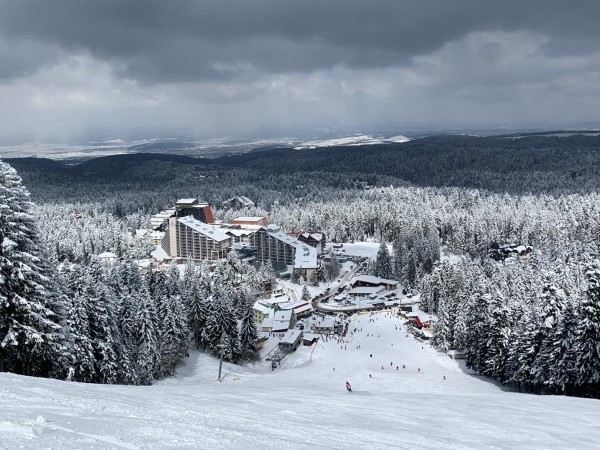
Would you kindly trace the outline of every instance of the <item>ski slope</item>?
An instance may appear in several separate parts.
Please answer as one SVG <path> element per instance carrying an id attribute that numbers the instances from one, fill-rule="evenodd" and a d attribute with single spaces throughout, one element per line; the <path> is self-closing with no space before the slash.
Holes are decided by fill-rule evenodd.
<path id="1" fill-rule="evenodd" d="M 469 374 L 460 363 L 407 336 L 401 321 L 390 314 L 352 316 L 346 343 L 341 344 L 335 338 L 317 343 L 314 347 L 301 347 L 273 373 L 267 361 L 244 367 L 225 364 L 223 383 L 216 383 L 218 360 L 194 352 L 175 377 L 147 387 L 92 385 L 0 374 L 0 448 L 105 449 L 203 448 L 248 449 L 361 448 L 368 449 L 391 448 L 459 449 L 506 448 L 532 449 L 553 448 L 600 449 L 600 404 L 597 400 L 521 394 L 507 390 L 484 378 Z M 352 384 L 353 394 L 346 393 L 344 385 L 347 380 Z M 277 342 L 275 337 L 268 341 L 271 347 Z"/>

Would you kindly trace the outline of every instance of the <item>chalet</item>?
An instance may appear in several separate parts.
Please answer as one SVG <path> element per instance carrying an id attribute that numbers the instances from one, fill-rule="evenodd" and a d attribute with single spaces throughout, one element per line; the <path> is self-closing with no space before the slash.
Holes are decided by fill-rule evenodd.
<path id="1" fill-rule="evenodd" d="M 166 233 L 162 231 L 153 230 L 150 234 L 151 239 L 154 246 L 162 246 Z"/>
<path id="2" fill-rule="evenodd" d="M 245 229 L 237 225 L 223 224 L 219 225 L 219 229 L 231 237 L 233 243 L 237 243 L 246 244 L 245 247 L 249 247 L 250 236 L 256 231 L 254 230 Z"/>
<path id="3" fill-rule="evenodd" d="M 265 319 L 271 315 L 274 311 L 273 307 L 263 302 L 257 301 L 253 306 L 255 321 L 255 323 L 263 323 Z"/>
<path id="4" fill-rule="evenodd" d="M 320 255 L 322 254 L 325 248 L 325 234 L 320 232 L 290 232 L 289 235 L 295 238 L 299 241 L 317 249 L 317 254 Z"/>
<path id="5" fill-rule="evenodd" d="M 274 312 L 271 316 L 266 317 L 262 323 L 261 330 L 264 332 L 282 332 L 294 327 L 296 323 L 296 319 L 295 314 L 292 310 L 280 310 Z"/>
<path id="6" fill-rule="evenodd" d="M 294 312 L 297 318 L 301 318 L 310 316 L 312 314 L 313 310 L 311 303 L 311 302 L 301 301 L 287 305 L 286 304 L 286 309 L 292 309 Z"/>
<path id="7" fill-rule="evenodd" d="M 407 322 L 407 323 L 412 325 L 420 329 L 423 327 L 423 323 L 421 321 L 419 317 L 419 313 L 417 312 L 411 312 L 406 314 Z"/>
<path id="8" fill-rule="evenodd" d="M 118 261 L 118 257 L 115 253 L 109 252 L 104 252 L 100 254 L 99 253 L 98 257 L 104 265 L 111 266 L 114 264 Z"/>
<path id="9" fill-rule="evenodd" d="M 351 284 L 352 288 L 363 287 L 378 287 L 380 286 L 384 288 L 384 290 L 393 290 L 398 288 L 399 282 L 395 280 L 386 279 L 378 277 L 366 275 L 359 275 L 352 280 Z"/>
<path id="10" fill-rule="evenodd" d="M 323 334 L 333 334 L 335 330 L 335 322 L 334 318 L 330 317 L 325 317 L 316 320 L 312 325 L 312 330 L 313 328 L 314 333 Z"/>
<path id="11" fill-rule="evenodd" d="M 491 258 L 497 261 L 503 261 L 510 258 L 518 258 L 522 261 L 527 261 L 531 256 L 532 250 L 533 250 L 531 246 L 515 244 L 505 244 L 501 245 L 495 242 L 490 245 L 490 247 L 488 251 Z"/>
<path id="12" fill-rule="evenodd" d="M 428 316 L 426 317 L 421 319 L 423 324 L 424 329 L 428 329 L 433 330 L 437 321 L 436 317 Z"/>
<path id="13" fill-rule="evenodd" d="M 288 330 L 278 345 L 280 350 L 288 353 L 296 350 L 300 345 L 302 341 L 303 334 L 303 330 L 298 330 Z"/>
<path id="14" fill-rule="evenodd" d="M 235 209 L 247 208 L 254 207 L 256 203 L 247 197 L 243 196 L 237 196 L 224 201 L 222 204 L 224 208 Z"/>
<path id="15" fill-rule="evenodd" d="M 348 291 L 348 295 L 355 297 L 361 297 L 376 296 L 386 290 L 384 286 L 358 286 L 353 288 Z"/>

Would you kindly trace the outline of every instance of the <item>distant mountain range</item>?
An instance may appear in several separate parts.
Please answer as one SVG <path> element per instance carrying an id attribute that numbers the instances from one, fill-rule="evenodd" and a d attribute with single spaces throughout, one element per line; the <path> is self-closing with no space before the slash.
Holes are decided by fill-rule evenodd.
<path id="1" fill-rule="evenodd" d="M 229 137 L 208 139 L 199 141 L 182 138 L 154 138 L 143 140 L 126 141 L 118 138 L 113 138 L 100 141 L 92 141 L 82 144 L 47 144 L 10 146 L 0 147 L 0 157 L 8 158 L 36 157 L 62 161 L 72 164 L 99 157 L 124 154 L 155 153 L 180 155 L 198 158 L 218 158 L 230 155 L 238 155 L 276 149 L 305 150 L 309 149 L 397 144 L 427 137 L 452 135 L 457 136 L 499 136 L 515 139 L 534 136 L 563 137 L 574 135 L 597 136 L 600 132 L 596 129 L 582 129 L 580 130 L 548 130 L 528 131 L 490 130 L 462 131 L 434 130 L 426 132 L 416 131 L 399 134 L 370 133 L 339 134 L 326 130 L 317 134 L 321 137 L 292 138 L 249 138 Z"/>
<path id="2" fill-rule="evenodd" d="M 0 147 L 0 157 L 40 157 L 64 161 L 88 159 L 103 156 L 137 153 L 162 153 L 201 157 L 215 158 L 226 155 L 248 153 L 246 152 L 278 148 L 303 149 L 338 146 L 345 145 L 351 146 L 407 142 L 412 139 L 403 135 L 384 136 L 380 135 L 354 134 L 355 135 L 308 139 L 290 138 L 246 139 L 229 137 L 199 141 L 189 141 L 175 138 L 139 140 L 126 142 L 120 139 L 110 139 L 102 141 L 93 141 L 83 144 L 75 144 L 69 145 L 61 144 L 27 145 Z"/>

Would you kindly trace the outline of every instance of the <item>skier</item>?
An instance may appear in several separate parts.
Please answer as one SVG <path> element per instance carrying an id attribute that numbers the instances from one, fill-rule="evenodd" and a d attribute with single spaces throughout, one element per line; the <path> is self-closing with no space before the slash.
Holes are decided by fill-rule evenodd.
<path id="1" fill-rule="evenodd" d="M 353 392 L 352 391 L 350 383 L 347 380 L 346 383 L 346 388 L 349 393 Z"/>

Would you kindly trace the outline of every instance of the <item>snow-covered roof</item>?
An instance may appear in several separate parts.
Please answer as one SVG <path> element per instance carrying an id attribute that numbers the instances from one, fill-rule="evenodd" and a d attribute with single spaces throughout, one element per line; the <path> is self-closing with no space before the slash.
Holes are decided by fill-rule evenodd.
<path id="1" fill-rule="evenodd" d="M 311 238 L 315 239 L 313 240 L 321 241 L 323 237 L 323 234 L 321 233 L 311 233 L 305 232 L 298 235 L 301 236 L 306 239 Z"/>
<path id="2" fill-rule="evenodd" d="M 258 301 L 254 303 L 253 309 L 260 312 L 264 314 L 270 314 L 273 310 L 272 308 Z"/>
<path id="3" fill-rule="evenodd" d="M 293 345 L 299 337 L 301 337 L 303 333 L 301 330 L 295 329 L 293 330 L 288 330 L 280 342 L 280 344 L 286 344 Z"/>
<path id="4" fill-rule="evenodd" d="M 232 220 L 231 222 L 241 221 L 245 221 L 256 222 L 265 219 L 265 217 L 257 216 L 241 216 L 243 217 L 238 217 Z"/>
<path id="5" fill-rule="evenodd" d="M 314 322 L 313 327 L 318 328 L 334 328 L 335 324 L 335 322 L 334 318 L 330 317 L 326 317 L 318 320 L 319 321 Z"/>
<path id="6" fill-rule="evenodd" d="M 180 200 L 176 201 L 176 205 L 186 205 L 198 203 L 198 199 L 194 198 L 184 198 L 182 199 L 178 199 Z"/>
<path id="7" fill-rule="evenodd" d="M 160 231 L 152 231 L 151 236 L 151 238 L 156 239 L 162 239 L 165 235 L 167 233 Z"/>
<path id="8" fill-rule="evenodd" d="M 381 286 L 376 286 L 370 287 L 357 287 L 352 289 L 347 293 L 350 295 L 364 295 L 375 294 L 385 290 L 385 287 Z"/>
<path id="9" fill-rule="evenodd" d="M 220 242 L 231 238 L 227 234 L 215 227 L 204 223 L 196 219 L 192 216 L 187 216 L 182 218 L 176 219 L 181 223 L 187 226 L 211 239 Z"/>
<path id="10" fill-rule="evenodd" d="M 151 252 L 151 256 L 157 260 L 158 261 L 162 261 L 166 259 L 170 259 L 170 257 L 164 249 L 160 246 L 156 246 L 154 250 Z"/>
<path id="11" fill-rule="evenodd" d="M 106 259 L 117 258 L 117 256 L 115 253 L 111 252 L 103 252 L 98 255 L 99 258 Z"/>
<path id="12" fill-rule="evenodd" d="M 288 303 L 290 302 L 290 297 L 286 295 L 281 295 L 277 296 L 273 296 L 266 300 L 266 302 L 274 304 L 279 304 L 281 307 L 281 304 Z"/>
<path id="13" fill-rule="evenodd" d="M 452 349 L 447 352 L 447 355 L 451 356 L 456 355 L 464 355 L 464 351 L 460 350 L 458 350 Z"/>
<path id="14" fill-rule="evenodd" d="M 305 304 L 300 306 L 293 307 L 293 309 L 296 313 L 297 314 L 307 311 L 311 311 L 312 309 L 312 307 L 310 303 Z"/>
<path id="15" fill-rule="evenodd" d="M 145 237 L 148 232 L 148 230 L 144 229 L 139 229 L 135 230 L 136 237 Z"/>
<path id="16" fill-rule="evenodd" d="M 238 200 L 242 205 L 247 207 L 254 206 L 255 204 L 252 200 L 245 196 L 237 196 L 224 201 L 223 204 L 231 203 L 232 202 L 236 200 Z"/>
<path id="17" fill-rule="evenodd" d="M 272 315 L 272 321 L 270 326 L 272 329 L 272 331 L 281 331 L 289 329 L 290 323 L 292 318 L 293 310 L 281 310 L 276 312 Z M 266 321 L 271 318 L 270 316 L 267 320 L 266 318 L 264 323 L 263 321 L 263 326 Z"/>
<path id="18" fill-rule="evenodd" d="M 379 277 L 367 275 L 360 275 L 356 277 L 355 277 L 352 283 L 353 284 L 357 282 L 362 282 L 372 284 L 380 284 L 395 285 L 399 284 L 399 281 L 395 280 L 388 279 L 384 279 Z"/>

